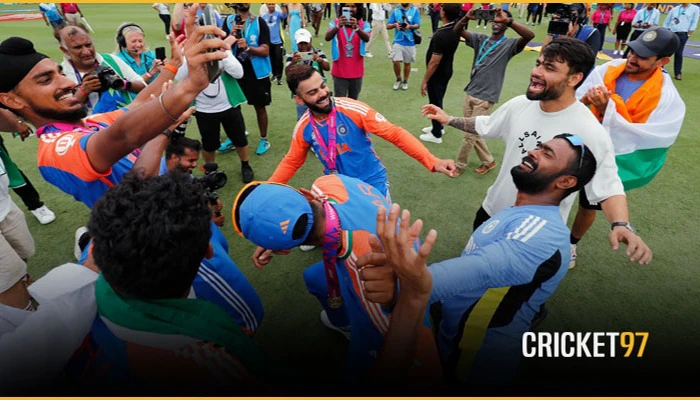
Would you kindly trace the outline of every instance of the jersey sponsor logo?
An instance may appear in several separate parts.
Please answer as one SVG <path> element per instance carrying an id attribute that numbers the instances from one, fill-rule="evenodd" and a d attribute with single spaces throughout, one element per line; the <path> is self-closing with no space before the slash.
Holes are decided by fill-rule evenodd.
<path id="1" fill-rule="evenodd" d="M 494 220 L 485 226 L 482 231 L 483 234 L 487 234 L 491 233 L 500 222 L 499 220 Z"/>
<path id="2" fill-rule="evenodd" d="M 284 235 L 286 235 L 290 221 L 291 220 L 286 220 L 282 222 L 281 221 L 280 226 L 282 231 Z"/>
<path id="3" fill-rule="evenodd" d="M 378 122 L 385 122 L 386 120 L 386 118 L 381 114 L 377 112 L 375 115 L 375 120 Z"/>
<path id="4" fill-rule="evenodd" d="M 352 151 L 351 147 L 348 144 L 344 143 L 340 143 L 336 145 L 337 149 L 338 155 L 340 155 L 344 153 Z"/>
<path id="5" fill-rule="evenodd" d="M 68 151 L 76 142 L 76 140 L 73 135 L 68 134 L 59 138 L 55 146 L 55 150 L 58 155 L 61 156 L 65 155 Z"/>

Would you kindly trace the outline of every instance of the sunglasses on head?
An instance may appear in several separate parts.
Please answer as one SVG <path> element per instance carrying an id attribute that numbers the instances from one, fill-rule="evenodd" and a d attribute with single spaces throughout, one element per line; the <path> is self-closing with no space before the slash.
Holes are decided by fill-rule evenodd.
<path id="1" fill-rule="evenodd" d="M 577 173 L 580 173 L 584 156 L 585 154 L 585 145 L 582 138 L 580 136 L 571 134 L 573 135 L 564 137 L 569 143 L 575 147 L 580 147 L 581 152 L 579 160 L 578 170 Z"/>

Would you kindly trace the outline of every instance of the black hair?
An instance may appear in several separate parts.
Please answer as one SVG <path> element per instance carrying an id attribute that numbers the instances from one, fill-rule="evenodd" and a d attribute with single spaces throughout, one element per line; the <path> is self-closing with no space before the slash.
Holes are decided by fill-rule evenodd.
<path id="1" fill-rule="evenodd" d="M 211 234 L 210 220 L 211 212 L 201 186 L 194 182 L 189 175 L 178 173 L 145 178 L 134 172 L 129 172 L 121 183 L 109 189 L 93 207 L 88 228 L 94 244 L 93 257 L 105 278 L 117 293 L 144 299 L 182 298 L 192 283 L 208 247 Z"/>
<path id="2" fill-rule="evenodd" d="M 67 30 L 66 36 L 70 37 L 74 36 L 78 34 L 83 34 L 90 35 L 88 29 L 82 24 L 66 24 L 61 27 L 55 30 L 54 31 L 54 38 L 58 41 L 60 45 L 63 45 L 61 38 L 61 33 Z"/>
<path id="3" fill-rule="evenodd" d="M 566 191 L 563 197 L 564 198 L 570 194 L 581 190 L 585 185 L 589 183 L 595 174 L 597 167 L 597 162 L 591 150 L 584 143 L 583 160 L 581 161 L 581 146 L 576 146 L 569 142 L 566 138 L 574 135 L 567 133 L 563 133 L 555 136 L 553 139 L 565 139 L 568 145 L 575 150 L 577 156 L 570 160 L 569 164 L 563 172 L 562 170 L 562 175 L 569 175 L 577 177 L 577 184 Z M 581 166 L 579 170 L 579 162 Z"/>
<path id="4" fill-rule="evenodd" d="M 311 78 L 316 71 L 314 68 L 309 65 L 305 64 L 291 64 L 285 69 L 285 73 L 288 86 L 290 90 L 293 94 L 297 94 L 298 87 L 301 82 Z"/>
<path id="5" fill-rule="evenodd" d="M 183 138 L 174 139 L 167 145 L 165 155 L 166 160 L 168 160 L 173 156 L 171 155 L 176 155 L 180 157 L 185 155 L 185 149 L 190 149 L 195 151 L 200 152 L 202 148 L 201 143 L 197 140 L 185 137 L 181 137 Z"/>
<path id="6" fill-rule="evenodd" d="M 461 7 L 460 4 L 456 3 L 447 3 L 449 4 L 444 4 L 442 5 L 442 9 L 444 13 L 446 19 L 450 22 L 454 21 L 458 19 L 461 11 Z"/>
<path id="7" fill-rule="evenodd" d="M 545 60 L 552 60 L 565 63 L 570 67 L 569 76 L 578 73 L 582 73 L 583 77 L 579 83 L 574 87 L 577 88 L 583 83 L 595 64 L 595 58 L 596 54 L 590 46 L 584 42 L 578 39 L 565 36 L 559 36 L 551 41 L 543 50 L 542 55 Z"/>

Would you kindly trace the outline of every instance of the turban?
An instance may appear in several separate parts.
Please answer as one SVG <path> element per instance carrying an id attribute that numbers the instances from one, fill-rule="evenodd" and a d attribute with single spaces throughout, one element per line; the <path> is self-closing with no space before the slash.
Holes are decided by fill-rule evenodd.
<path id="1" fill-rule="evenodd" d="M 26 39 L 17 37 L 11 37 L 0 43 L 0 64 L 3 68 L 0 68 L 0 93 L 8 92 L 17 86 L 31 70 L 37 64 L 42 60 L 49 57 L 36 51 L 32 42 Z"/>

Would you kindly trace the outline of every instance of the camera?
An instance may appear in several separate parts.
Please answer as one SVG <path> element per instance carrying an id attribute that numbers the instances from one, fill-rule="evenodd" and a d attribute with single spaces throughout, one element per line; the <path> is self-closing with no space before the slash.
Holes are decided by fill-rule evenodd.
<path id="1" fill-rule="evenodd" d="M 585 9 L 577 5 L 565 4 L 561 4 L 554 13 L 557 17 L 552 19 L 549 23 L 547 32 L 548 34 L 565 35 L 568 33 L 570 22 L 581 25 L 584 21 L 586 17 Z"/>
<path id="2" fill-rule="evenodd" d="M 97 65 L 94 71 L 89 74 L 97 76 L 100 82 L 101 86 L 99 92 L 103 92 L 109 89 L 123 89 L 125 86 L 125 82 L 111 67 L 102 65 Z"/>
<path id="3" fill-rule="evenodd" d="M 496 14 L 496 10 L 494 9 L 490 9 L 486 10 L 482 9 L 478 9 L 474 11 L 474 18 L 478 20 L 489 21 L 491 21 L 495 19 Z"/>
<path id="4" fill-rule="evenodd" d="M 218 171 L 218 164 L 214 162 L 204 164 L 203 168 L 205 173 L 202 177 L 195 177 L 193 180 L 203 187 L 205 194 L 211 205 L 216 205 L 218 198 L 216 191 L 217 190 L 225 186 L 227 182 L 227 175 L 222 171 Z"/>

